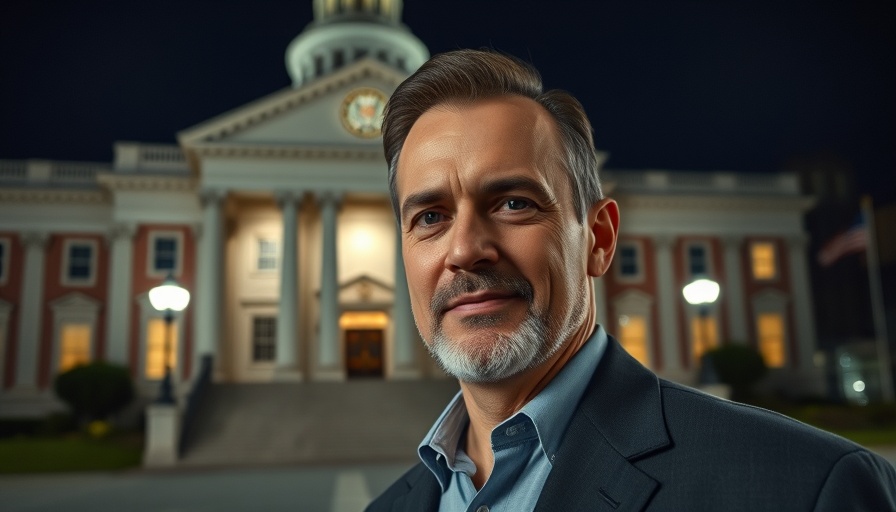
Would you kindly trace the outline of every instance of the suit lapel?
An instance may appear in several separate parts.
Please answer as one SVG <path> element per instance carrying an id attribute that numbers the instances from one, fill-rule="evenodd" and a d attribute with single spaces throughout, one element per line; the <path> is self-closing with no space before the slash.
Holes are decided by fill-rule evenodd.
<path id="1" fill-rule="evenodd" d="M 612 337 L 608 337 L 608 345 L 566 433 L 536 507 L 535 511 L 598 510 L 633 511 L 642 510 L 658 487 L 658 482 L 631 464 L 635 460 L 671 445 L 665 426 L 658 379 L 628 355 Z"/>
<path id="2" fill-rule="evenodd" d="M 440 502 L 441 489 L 436 479 L 424 465 L 421 463 L 415 467 L 413 471 L 406 476 L 405 480 L 409 488 L 407 494 L 395 500 L 392 509 L 393 512 L 411 512 L 438 511 Z"/>

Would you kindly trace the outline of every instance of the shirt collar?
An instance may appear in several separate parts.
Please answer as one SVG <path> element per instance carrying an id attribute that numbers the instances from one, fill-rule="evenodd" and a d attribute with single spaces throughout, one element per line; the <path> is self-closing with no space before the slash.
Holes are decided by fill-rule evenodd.
<path id="1" fill-rule="evenodd" d="M 494 429 L 505 428 L 521 414 L 527 416 L 535 424 L 542 449 L 549 462 L 559 448 L 563 435 L 607 345 L 607 334 L 599 324 L 589 339 L 541 392 L 513 416 L 500 424 Z M 443 492 L 448 488 L 452 471 L 466 470 L 464 461 L 458 461 L 456 456 L 461 437 L 465 431 L 469 420 L 462 393 L 458 392 L 436 421 L 418 447 L 418 454 L 421 460 L 438 479 Z"/>
<path id="2" fill-rule="evenodd" d="M 591 337 L 537 396 L 527 403 L 517 414 L 524 414 L 530 418 L 535 425 L 545 455 L 550 462 L 559 448 L 564 434 L 605 350 L 608 341 L 606 333 L 599 324 Z M 509 418 L 502 425 L 513 419 Z"/>

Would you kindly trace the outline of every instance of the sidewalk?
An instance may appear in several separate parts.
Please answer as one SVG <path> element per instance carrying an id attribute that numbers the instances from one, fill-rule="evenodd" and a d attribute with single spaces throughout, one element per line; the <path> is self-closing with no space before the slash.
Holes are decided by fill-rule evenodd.
<path id="1" fill-rule="evenodd" d="M 359 512 L 410 466 L 393 464 L 302 468 L 176 470 L 168 471 L 134 471 L 118 473 L 85 473 L 8 476 L 0 477 L 0 512 L 237 512 L 254 511 L 279 512 Z"/>

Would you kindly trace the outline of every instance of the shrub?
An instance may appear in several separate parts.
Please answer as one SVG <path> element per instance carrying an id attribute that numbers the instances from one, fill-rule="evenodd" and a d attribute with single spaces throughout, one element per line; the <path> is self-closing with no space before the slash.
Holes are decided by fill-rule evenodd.
<path id="1" fill-rule="evenodd" d="M 707 359 L 711 362 L 720 381 L 730 386 L 732 391 L 732 399 L 740 401 L 750 398 L 752 386 L 766 374 L 767 367 L 760 353 L 752 347 L 745 344 L 731 343 L 713 349 L 706 352 Z"/>
<path id="2" fill-rule="evenodd" d="M 94 362 L 89 364 L 78 366 L 58 375 L 54 382 L 54 390 L 57 396 L 69 405 L 75 417 L 82 421 L 103 420 L 127 406 L 134 397 L 134 387 L 127 367 L 101 362 Z"/>

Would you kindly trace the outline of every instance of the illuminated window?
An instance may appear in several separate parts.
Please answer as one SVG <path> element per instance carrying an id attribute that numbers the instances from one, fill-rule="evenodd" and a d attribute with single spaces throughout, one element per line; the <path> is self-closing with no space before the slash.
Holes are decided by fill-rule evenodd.
<path id="1" fill-rule="evenodd" d="M 777 313 L 763 313 L 758 315 L 757 324 L 757 332 L 759 343 L 759 349 L 767 366 L 773 368 L 778 368 L 784 366 L 784 354 L 785 350 L 784 335 L 784 324 L 782 316 Z"/>
<path id="2" fill-rule="evenodd" d="M 167 340 L 169 344 L 168 351 L 168 365 L 172 368 L 176 367 L 176 358 L 178 343 L 177 321 L 166 324 L 164 318 L 149 318 L 147 323 L 145 376 L 149 379 L 160 379 L 164 376 L 165 366 L 166 325 L 169 327 Z"/>
<path id="3" fill-rule="evenodd" d="M 756 242 L 751 245 L 751 264 L 753 277 L 757 280 L 767 280 L 774 279 L 777 275 L 775 245 L 771 242 Z"/>
<path id="4" fill-rule="evenodd" d="M 60 348 L 59 371 L 63 372 L 81 364 L 86 364 L 90 362 L 91 328 L 89 324 L 67 324 L 62 326 L 60 342 Z"/>
<path id="5" fill-rule="evenodd" d="M 63 249 L 62 280 L 62 284 L 68 286 L 93 286 L 96 274 L 96 242 L 92 240 L 66 240 Z"/>
<path id="6" fill-rule="evenodd" d="M 703 353 L 718 346 L 718 336 L 716 320 L 713 316 L 696 315 L 691 318 L 691 335 L 694 359 L 699 360 Z"/>
<path id="7" fill-rule="evenodd" d="M 252 346 L 253 358 L 253 362 L 271 362 L 275 360 L 276 354 L 276 318 L 269 316 L 258 316 L 253 318 Z"/>
<path id="8" fill-rule="evenodd" d="M 259 238 L 257 241 L 257 249 L 256 270 L 261 271 L 275 271 L 278 267 L 278 245 L 276 241 L 271 239 L 265 239 Z"/>
<path id="9" fill-rule="evenodd" d="M 619 326 L 618 330 L 619 340 L 625 350 L 632 356 L 644 365 L 649 367 L 649 361 L 647 341 L 647 324 L 645 318 L 639 315 L 623 315 L 619 317 Z"/>

